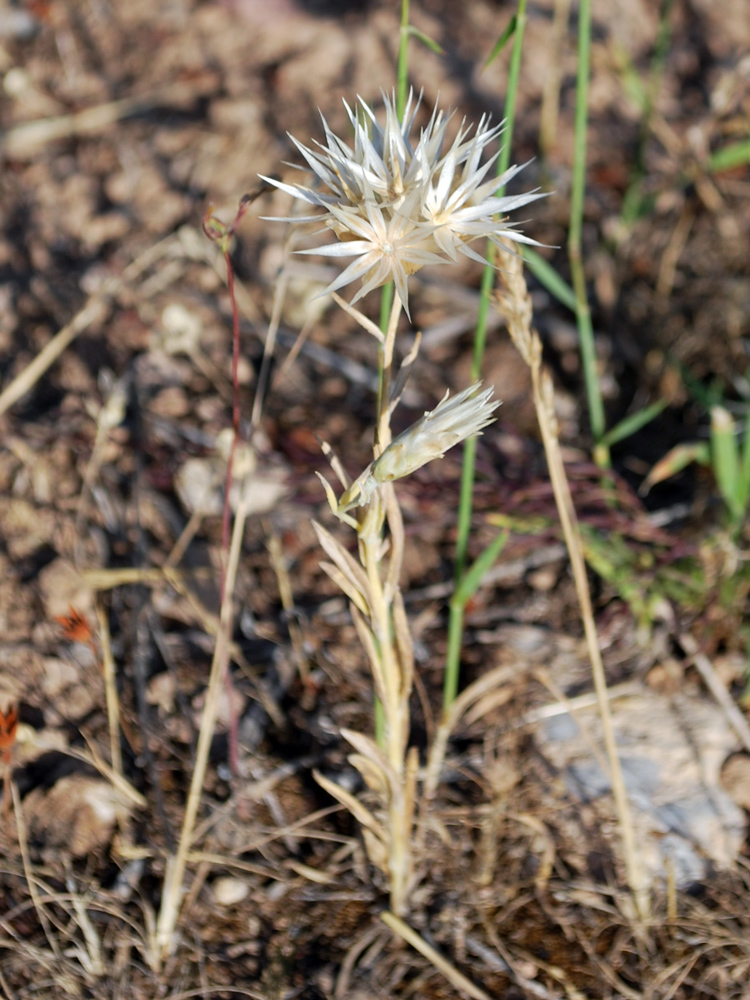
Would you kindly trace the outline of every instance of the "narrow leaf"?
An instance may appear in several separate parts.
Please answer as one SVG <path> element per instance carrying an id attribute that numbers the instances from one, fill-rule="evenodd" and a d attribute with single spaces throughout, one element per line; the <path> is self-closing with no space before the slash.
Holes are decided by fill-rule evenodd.
<path id="1" fill-rule="evenodd" d="M 363 597 L 367 607 L 369 592 L 369 587 L 364 570 L 357 564 L 353 558 L 330 533 L 317 522 L 313 521 L 313 526 L 321 546 L 333 562 L 350 582 L 356 591 L 357 589 Z"/>
<path id="2" fill-rule="evenodd" d="M 464 607 L 480 586 L 483 578 L 490 569 L 502 551 L 508 539 L 508 531 L 498 534 L 466 572 L 462 578 L 454 594 L 453 601 Z"/>
<path id="3" fill-rule="evenodd" d="M 413 346 L 401 364 L 398 373 L 391 391 L 389 403 L 389 411 L 393 413 L 400 400 L 412 371 L 415 362 L 417 358 L 421 342 L 421 333 L 417 332 Z"/>
<path id="4" fill-rule="evenodd" d="M 343 592 L 349 599 L 363 614 L 368 615 L 369 611 L 366 604 L 363 596 L 337 566 L 326 561 L 322 561 L 320 565 L 323 570 Z"/>
<path id="5" fill-rule="evenodd" d="M 576 310 L 576 300 L 574 291 L 562 278 L 554 268 L 536 251 L 532 247 L 525 246 L 521 250 L 524 259 L 532 273 L 548 292 L 574 313 Z"/>
<path id="6" fill-rule="evenodd" d="M 314 768 L 313 775 L 317 783 L 335 799 L 349 810 L 362 826 L 369 828 L 382 843 L 386 842 L 385 832 L 382 826 L 366 808 L 352 795 L 339 785 L 322 775 L 318 770 Z"/>
<path id="7" fill-rule="evenodd" d="M 705 465 L 711 464 L 710 450 L 707 444 L 702 442 L 691 442 L 678 445 L 673 448 L 661 459 L 655 464 L 642 484 L 639 490 L 640 495 L 645 495 L 652 487 L 676 474 L 693 462 Z"/>
<path id="8" fill-rule="evenodd" d="M 368 788 L 379 796 L 383 803 L 387 803 L 389 796 L 389 785 L 386 777 L 381 768 L 366 757 L 360 754 L 349 754 L 347 760 L 359 772 Z"/>
<path id="9" fill-rule="evenodd" d="M 497 57 L 510 39 L 515 33 L 517 25 L 517 17 L 514 13 L 505 29 L 500 36 L 483 66 L 485 70 Z"/>
<path id="10" fill-rule="evenodd" d="M 396 772 L 383 752 L 374 741 L 365 735 L 349 729 L 341 728 L 341 734 L 360 754 L 373 762 L 383 773 L 387 778 L 390 784 L 397 786 L 399 782 Z"/>
<path id="11" fill-rule="evenodd" d="M 660 400 L 626 417 L 607 432 L 602 439 L 602 443 L 608 447 L 634 434 L 661 413 L 668 404 L 668 400 Z"/>
<path id="12" fill-rule="evenodd" d="M 750 163 L 750 139 L 741 142 L 728 144 L 715 152 L 708 160 L 707 169 L 711 172 L 718 172 L 723 170 L 727 170 Z"/>
<path id="13" fill-rule="evenodd" d="M 747 509 L 750 498 L 750 413 L 747 414 L 744 437 L 742 449 L 742 464 L 740 476 L 741 488 L 741 495 L 743 510 Z"/>
<path id="14" fill-rule="evenodd" d="M 721 493 L 734 519 L 739 520 L 744 513 L 741 502 L 740 461 L 735 436 L 735 423 L 730 413 L 724 407 L 716 406 L 711 409 L 711 449 L 714 472 Z"/>
<path id="15" fill-rule="evenodd" d="M 413 25 L 409 25 L 407 31 L 410 36 L 414 36 L 434 52 L 439 55 L 444 55 L 445 53 L 444 49 L 436 41 Z"/>

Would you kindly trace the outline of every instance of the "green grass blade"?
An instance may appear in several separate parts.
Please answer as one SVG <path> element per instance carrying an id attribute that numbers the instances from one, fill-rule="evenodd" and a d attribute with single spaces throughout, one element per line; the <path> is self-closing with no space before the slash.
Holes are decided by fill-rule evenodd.
<path id="1" fill-rule="evenodd" d="M 443 692 L 443 702 L 444 710 L 449 709 L 456 697 L 458 690 L 460 667 L 460 655 L 462 646 L 464 613 L 466 605 L 476 592 L 481 584 L 482 580 L 502 551 L 509 536 L 509 531 L 501 531 L 474 562 L 470 568 L 463 576 L 458 584 L 450 602 L 447 653 Z"/>
<path id="2" fill-rule="evenodd" d="M 517 16 L 514 14 L 493 48 L 490 54 L 483 65 L 484 70 L 496 59 L 516 30 L 517 24 Z"/>
<path id="3" fill-rule="evenodd" d="M 716 151 L 708 160 L 707 169 L 711 172 L 716 172 L 750 164 L 750 139 L 741 142 L 729 144 Z"/>
<path id="4" fill-rule="evenodd" d="M 497 161 L 497 175 L 501 174 L 508 168 L 512 141 L 526 16 L 526 0 L 519 0 L 515 23 L 514 42 L 511 56 L 505 106 L 506 129 L 503 136 L 504 144 Z M 461 580 L 465 567 L 473 504 L 473 487 L 477 438 L 471 438 L 465 443 L 464 450 L 457 530 L 455 578 Z M 486 339 L 490 296 L 495 278 L 493 263 L 494 249 L 491 244 L 488 250 L 488 262 L 482 275 L 480 301 L 474 337 L 474 348 L 470 380 L 475 381 L 480 377 Z M 497 195 L 501 197 L 505 190 L 498 190 Z"/>
<path id="5" fill-rule="evenodd" d="M 531 271 L 543 287 L 560 302 L 572 311 L 576 312 L 576 298 L 573 290 L 550 264 L 535 250 L 528 246 L 524 246 L 521 251 L 525 261 Z"/>
<path id="6" fill-rule="evenodd" d="M 401 0 L 401 20 L 397 72 L 397 112 L 400 119 L 402 119 L 406 103 L 408 83 L 408 43 L 410 35 L 409 24 L 409 14 L 410 0 Z"/>
<path id="7" fill-rule="evenodd" d="M 750 412 L 746 417 L 742 454 L 740 476 L 740 493 L 743 510 L 747 510 L 750 499 Z"/>
<path id="8" fill-rule="evenodd" d="M 626 417 L 607 432 L 601 441 L 609 447 L 635 433 L 661 413 L 669 403 L 665 400 L 660 400 Z"/>
<path id="9" fill-rule="evenodd" d="M 439 43 L 413 25 L 408 25 L 407 30 L 409 35 L 416 38 L 432 51 L 441 56 L 445 54 L 445 50 L 441 47 Z"/>
<path id="10" fill-rule="evenodd" d="M 511 54 L 505 105 L 506 128 L 503 136 L 504 144 L 497 161 L 497 175 L 502 174 L 509 166 L 526 20 L 526 0 L 519 0 L 515 23 L 513 46 Z M 466 563 L 473 507 L 473 495 L 477 438 L 469 438 L 464 446 L 457 528 L 455 567 L 455 578 L 458 583 L 462 579 Z M 480 300 L 475 330 L 471 380 L 476 381 L 480 376 L 486 340 L 490 296 L 495 278 L 493 263 L 494 259 L 494 247 L 490 244 L 487 254 L 488 261 L 482 276 Z M 455 698 L 458 684 L 458 664 L 462 635 L 462 614 L 451 615 L 448 640 L 449 652 L 454 658 L 453 673 L 449 674 L 447 664 L 444 691 L 444 705 L 449 706 Z M 505 193 L 502 189 L 496 192 L 499 197 Z"/>
<path id="11" fill-rule="evenodd" d="M 499 556 L 506 544 L 509 536 L 509 532 L 505 531 L 497 535 L 493 540 L 477 558 L 462 578 L 455 592 L 453 599 L 464 605 L 474 596 L 484 577 Z"/>
<path id="12" fill-rule="evenodd" d="M 568 252 L 576 300 L 576 312 L 584 380 L 596 462 L 606 468 L 609 464 L 608 448 L 602 442 L 606 427 L 603 401 L 596 360 L 593 329 L 588 301 L 582 255 L 582 234 L 586 180 L 587 138 L 591 35 L 591 0 L 580 0 L 579 10 L 578 62 L 575 115 L 574 152 L 571 191 L 571 203 Z"/>
<path id="13" fill-rule="evenodd" d="M 716 406 L 711 409 L 711 445 L 713 469 L 719 488 L 734 521 L 738 521 L 744 514 L 741 493 L 740 462 L 735 436 L 735 423 L 730 413 L 722 407 Z"/>

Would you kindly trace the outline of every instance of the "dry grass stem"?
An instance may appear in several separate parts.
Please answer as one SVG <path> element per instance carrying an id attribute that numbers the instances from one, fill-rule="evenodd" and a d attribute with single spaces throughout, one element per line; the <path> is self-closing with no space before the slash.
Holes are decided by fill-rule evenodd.
<path id="1" fill-rule="evenodd" d="M 77 337 L 91 326 L 101 324 L 108 314 L 112 301 L 128 283 L 132 281 L 159 259 L 169 253 L 174 247 L 174 237 L 169 237 L 152 246 L 128 265 L 120 276 L 108 279 L 103 284 L 102 289 L 90 297 L 86 304 L 45 346 L 28 366 L 16 376 L 0 395 L 0 417 L 25 395 Z"/>
<path id="2" fill-rule="evenodd" d="M 84 308 L 51 339 L 28 366 L 12 381 L 0 395 L 0 416 L 4 413 L 22 398 L 29 391 L 75 339 L 80 334 L 93 325 L 101 324 L 108 314 L 111 296 L 99 294 L 91 298 Z M 115 294 L 120 286 L 119 281 L 112 281 L 111 286 L 111 294 Z"/>
<path id="3" fill-rule="evenodd" d="M 224 591 L 220 614 L 220 626 L 217 634 L 198 742 L 195 761 L 177 853 L 168 861 L 157 928 L 157 944 L 160 957 L 164 960 L 176 946 L 175 933 L 180 910 L 184 876 L 200 802 L 210 749 L 219 709 L 219 701 L 229 661 L 234 589 L 246 519 L 247 494 L 243 483 L 233 528 L 225 577 Z"/>
<path id="4" fill-rule="evenodd" d="M 359 771 L 368 787 L 378 795 L 382 820 L 334 782 L 315 774 L 322 786 L 357 817 L 361 825 L 370 860 L 389 877 L 392 909 L 398 914 L 405 914 L 415 878 L 412 844 L 417 802 L 417 779 L 418 761 L 415 748 L 408 750 L 410 723 L 409 703 L 413 682 L 414 667 L 411 635 L 399 588 L 404 552 L 404 529 L 399 505 L 391 483 L 379 483 L 356 519 L 345 512 L 358 502 L 340 504 L 329 484 L 321 477 L 332 511 L 357 532 L 359 562 L 321 525 L 313 523 L 321 546 L 330 560 L 321 566 L 350 600 L 355 629 L 370 662 L 374 691 L 382 707 L 384 723 L 379 745 L 364 735 L 347 730 L 341 732 L 357 752 L 348 759 Z M 393 378 L 396 333 L 403 306 L 395 294 L 386 333 L 375 337 L 380 343 L 380 381 L 377 422 L 373 455 L 377 460 L 391 442 L 390 421 L 394 399 L 404 387 Z M 346 312 L 358 319 L 358 311 L 347 307 Z M 372 334 L 371 323 L 365 320 L 363 327 Z M 384 540 L 386 523 L 389 531 L 388 543 Z"/>
<path id="5" fill-rule="evenodd" d="M 580 531 L 560 449 L 554 405 L 554 391 L 550 374 L 542 366 L 542 347 L 538 334 L 532 328 L 532 304 L 523 273 L 523 262 L 519 257 L 505 253 L 500 273 L 501 286 L 497 294 L 498 302 L 505 314 L 511 338 L 531 371 L 533 398 L 542 436 L 552 486 L 573 573 L 597 697 L 615 805 L 617 811 L 628 882 L 639 916 L 645 920 L 650 912 L 648 877 L 642 865 L 614 733 L 605 674 L 593 612 Z"/>
<path id="6" fill-rule="evenodd" d="M 461 692 L 454 701 L 447 712 L 443 713 L 430 749 L 424 780 L 424 795 L 426 802 L 431 802 L 435 797 L 450 737 L 462 716 L 489 694 L 498 688 L 511 682 L 515 674 L 514 667 L 503 665 L 490 671 L 475 681 Z"/>
<path id="7" fill-rule="evenodd" d="M 461 993 L 475 1000 L 491 1000 L 490 995 L 474 984 L 457 969 L 434 948 L 430 945 L 412 928 L 401 919 L 388 911 L 384 911 L 380 916 L 381 920 L 395 933 L 432 963 Z"/>
<path id="8" fill-rule="evenodd" d="M 35 876 L 33 875 L 29 853 L 27 836 L 20 795 L 15 782 L 11 780 L 10 785 L 17 832 L 18 843 L 22 861 L 24 874 L 34 909 L 38 917 L 51 951 L 56 958 L 60 958 L 59 947 L 47 913 L 38 891 Z"/>
<path id="9" fill-rule="evenodd" d="M 0 134 L 0 154 L 5 157 L 17 158 L 30 156 L 41 146 L 53 141 L 73 136 L 88 135 L 102 132 L 118 121 L 131 115 L 148 111 L 160 105 L 183 105 L 206 93 L 206 80 L 197 82 L 172 84 L 148 94 L 130 97 L 102 104 L 71 114 L 51 117 L 15 125 Z"/>
<path id="10" fill-rule="evenodd" d="M 116 679 L 116 668 L 112 651 L 108 619 L 100 598 L 96 595 L 95 606 L 101 650 L 110 743 L 110 756 L 113 772 L 119 779 L 123 779 L 123 767 L 120 740 L 120 723 L 119 700 Z"/>
<path id="11" fill-rule="evenodd" d="M 685 633 L 680 635 L 678 640 L 684 651 L 700 674 L 710 692 L 726 715 L 727 719 L 747 751 L 750 752 L 750 726 L 725 686 L 709 658 L 699 650 L 698 644 L 692 635 Z"/>

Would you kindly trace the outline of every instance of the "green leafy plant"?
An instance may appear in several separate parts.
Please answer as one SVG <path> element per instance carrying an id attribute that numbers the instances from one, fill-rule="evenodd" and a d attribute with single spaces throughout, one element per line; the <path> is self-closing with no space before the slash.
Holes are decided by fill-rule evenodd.
<path id="1" fill-rule="evenodd" d="M 709 441 L 681 443 L 673 448 L 652 468 L 643 485 L 642 492 L 646 492 L 659 482 L 666 480 L 694 462 L 711 468 L 728 514 L 731 530 L 736 533 L 743 527 L 750 505 L 750 418 L 746 417 L 743 432 L 728 409 L 720 405 L 713 405 L 710 409 L 711 424 Z"/>

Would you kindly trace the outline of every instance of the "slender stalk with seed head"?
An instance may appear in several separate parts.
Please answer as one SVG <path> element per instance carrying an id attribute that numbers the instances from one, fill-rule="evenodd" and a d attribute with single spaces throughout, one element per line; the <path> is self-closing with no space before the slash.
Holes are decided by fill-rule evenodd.
<path id="1" fill-rule="evenodd" d="M 498 302 L 506 317 L 510 335 L 531 372 L 533 401 L 536 409 L 556 503 L 569 555 L 579 602 L 609 765 L 614 800 L 618 818 L 628 882 L 639 916 L 646 920 L 649 913 L 649 898 L 647 878 L 641 863 L 628 799 L 614 733 L 605 675 L 589 589 L 580 530 L 561 454 L 554 405 L 554 392 L 550 375 L 542 366 L 542 346 L 538 334 L 532 327 L 532 304 L 523 273 L 523 263 L 520 258 L 506 255 L 501 273 L 502 288 L 498 295 Z"/>

